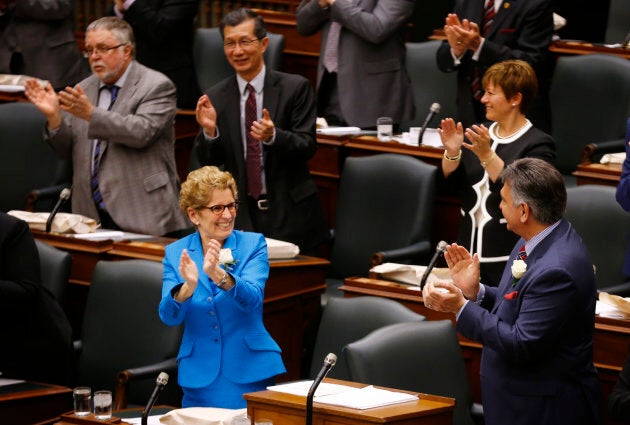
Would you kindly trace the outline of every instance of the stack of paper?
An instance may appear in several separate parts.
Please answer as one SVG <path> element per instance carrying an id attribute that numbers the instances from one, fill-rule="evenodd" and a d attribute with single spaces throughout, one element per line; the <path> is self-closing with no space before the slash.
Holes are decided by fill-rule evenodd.
<path id="1" fill-rule="evenodd" d="M 372 268 L 370 271 L 378 274 L 384 279 L 390 280 L 411 285 L 419 285 L 422 277 L 426 269 L 426 266 L 412 265 L 393 263 L 383 263 Z M 434 268 L 429 275 L 427 279 L 427 283 L 432 282 L 453 282 L 448 268 Z"/>
<path id="2" fill-rule="evenodd" d="M 376 388 L 372 385 L 360 388 L 350 386 L 327 383 L 323 382 L 318 387 L 313 398 L 315 402 L 363 410 L 388 405 L 418 400 L 418 396 L 412 394 Z M 306 397 L 313 381 L 301 381 L 267 387 L 268 390 L 276 391 Z"/>
<path id="3" fill-rule="evenodd" d="M 267 243 L 268 254 L 269 260 L 280 259 L 288 259 L 296 257 L 300 251 L 298 246 L 292 243 L 273 239 L 269 238 L 265 238 Z"/>

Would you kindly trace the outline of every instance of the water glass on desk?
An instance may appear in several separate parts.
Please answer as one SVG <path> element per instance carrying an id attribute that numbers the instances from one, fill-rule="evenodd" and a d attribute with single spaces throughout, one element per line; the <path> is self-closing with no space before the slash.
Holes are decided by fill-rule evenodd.
<path id="1" fill-rule="evenodd" d="M 384 141 L 388 142 L 392 140 L 393 132 L 393 121 L 391 117 L 379 117 L 376 124 L 377 126 L 377 136 L 380 141 Z"/>
<path id="2" fill-rule="evenodd" d="M 74 411 L 74 416 L 86 416 L 90 415 L 91 411 L 91 388 L 83 386 L 81 387 L 77 387 L 73 389 Z"/>
<path id="3" fill-rule="evenodd" d="M 96 419 L 101 420 L 107 420 L 111 418 L 112 414 L 113 401 L 112 398 L 112 392 L 107 390 L 102 390 L 94 392 L 94 414 Z"/>

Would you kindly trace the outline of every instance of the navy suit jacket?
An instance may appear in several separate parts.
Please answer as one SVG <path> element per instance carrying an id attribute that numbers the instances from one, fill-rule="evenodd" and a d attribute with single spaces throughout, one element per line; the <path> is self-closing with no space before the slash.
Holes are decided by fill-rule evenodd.
<path id="1" fill-rule="evenodd" d="M 524 241 L 519 240 L 512 252 L 498 288 L 488 287 L 481 305 L 469 301 L 458 318 L 457 329 L 463 336 L 482 343 L 481 380 L 485 421 L 486 425 L 531 425 L 600 424 L 601 394 L 597 375 L 593 362 L 593 341 L 596 288 L 591 258 L 580 237 L 568 221 L 562 220 L 558 226 L 528 254 L 526 271 L 523 277 L 514 283 L 510 267 Z"/>
<path id="2" fill-rule="evenodd" d="M 627 126 L 625 140 L 626 157 L 622 167 L 622 172 L 619 183 L 617 187 L 616 196 L 617 201 L 625 211 L 630 211 L 630 147 L 628 144 L 630 141 L 630 117 L 627 122 Z M 629 242 L 623 272 L 630 277 L 630 240 Z"/>
<path id="3" fill-rule="evenodd" d="M 267 68 L 263 91 L 263 107 L 267 109 L 275 125 L 276 135 L 272 145 L 263 144 L 263 150 L 267 195 L 270 201 L 269 213 L 271 220 L 267 228 L 253 228 L 248 202 L 241 203 L 235 226 L 243 230 L 251 230 L 262 233 L 267 237 L 288 241 L 299 245 L 302 251 L 314 248 L 328 238 L 329 234 L 317 188 L 310 174 L 307 162 L 314 154 L 317 148 L 315 133 L 316 110 L 313 90 L 308 80 L 301 76 L 273 71 Z M 208 95 L 217 112 L 217 127 L 220 135 L 217 139 L 207 140 L 201 131 L 197 140 L 197 152 L 201 164 L 221 166 L 233 175 L 237 183 L 240 201 L 246 201 L 248 192 L 245 159 L 240 117 L 240 96 L 236 76 L 231 76 L 210 88 Z"/>
<path id="4" fill-rule="evenodd" d="M 261 234 L 235 231 L 225 241 L 224 248 L 231 249 L 235 263 L 229 271 L 236 285 L 227 291 L 218 288 L 202 270 L 203 254 L 199 232 L 194 233 L 167 246 L 165 250 L 162 299 L 159 309 L 160 318 L 167 325 L 174 326 L 184 323 L 184 332 L 178 356 L 178 382 L 182 387 L 199 388 L 212 384 L 220 370 L 233 382 L 242 383 L 255 382 L 286 372 L 280 355 L 281 349 L 266 330 L 262 318 L 264 290 L 269 273 L 269 264 L 265 239 Z M 174 300 L 172 293 L 177 291 L 184 280 L 179 273 L 179 261 L 184 248 L 199 269 L 198 285 L 192 297 L 181 303 Z"/>
<path id="5" fill-rule="evenodd" d="M 444 40 L 437 53 L 437 62 L 439 69 L 445 72 L 458 71 L 457 110 L 457 118 L 466 127 L 485 120 L 485 116 L 476 116 L 474 103 L 480 103 L 473 98 L 471 88 L 474 66 L 478 67 L 481 76 L 492 64 L 509 59 L 521 59 L 532 65 L 538 77 L 539 93 L 528 116 L 535 126 L 549 133 L 551 124 L 548 90 L 551 76 L 548 49 L 553 33 L 552 1 L 548 0 L 510 0 L 504 1 L 494 19 L 481 51 L 478 63 L 472 60 L 473 52 L 468 50 L 462 58 L 460 66 L 455 66 L 448 42 Z M 456 0 L 454 11 L 462 21 L 464 18 L 481 25 L 484 6 L 484 0 Z"/>

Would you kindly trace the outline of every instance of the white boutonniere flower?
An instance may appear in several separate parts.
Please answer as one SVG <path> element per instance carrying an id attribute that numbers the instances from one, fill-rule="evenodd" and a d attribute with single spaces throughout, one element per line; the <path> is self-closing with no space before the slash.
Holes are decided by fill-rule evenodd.
<path id="1" fill-rule="evenodd" d="M 525 272 L 526 272 L 527 266 L 526 262 L 522 260 L 518 259 L 515 259 L 511 267 L 512 274 L 515 280 L 515 282 L 521 279 Z"/>
<path id="2" fill-rule="evenodd" d="M 236 263 L 237 262 L 233 257 L 231 249 L 227 248 L 223 249 L 221 249 L 219 255 L 219 263 L 224 266 L 225 269 L 230 270 L 231 270 Z"/>

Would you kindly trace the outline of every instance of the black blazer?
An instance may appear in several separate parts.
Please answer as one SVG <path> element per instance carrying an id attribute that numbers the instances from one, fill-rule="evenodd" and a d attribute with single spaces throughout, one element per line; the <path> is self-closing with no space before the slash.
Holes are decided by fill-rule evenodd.
<path id="1" fill-rule="evenodd" d="M 485 121 L 485 113 L 482 108 L 474 109 L 481 104 L 473 98 L 471 89 L 473 68 L 477 64 L 481 76 L 492 64 L 509 59 L 520 59 L 529 63 L 535 69 L 539 82 L 539 92 L 530 111 L 527 115 L 536 127 L 549 133 L 551 125 L 551 119 L 548 93 L 551 75 L 550 61 L 548 50 L 553 34 L 553 14 L 551 0 L 511 0 L 504 1 L 494 19 L 481 52 L 478 63 L 472 60 L 473 52 L 468 50 L 461 59 L 461 64 L 456 67 L 447 41 L 443 42 L 437 53 L 437 62 L 439 69 L 445 72 L 458 71 L 457 110 L 457 119 L 467 127 L 475 123 Z M 483 16 L 484 0 L 456 0 L 454 11 L 460 19 L 467 19 L 480 25 Z"/>
<path id="2" fill-rule="evenodd" d="M 194 109 L 200 94 L 192 54 L 195 25 L 195 18 L 199 8 L 199 0 L 136 0 L 124 13 L 124 18 L 133 28 L 136 41 L 136 59 L 145 66 L 162 72 L 174 83 L 177 89 L 177 106 L 181 108 Z"/>
<path id="3" fill-rule="evenodd" d="M 210 88 L 208 95 L 217 112 L 217 126 L 220 136 L 214 140 L 207 140 L 201 131 L 197 139 L 196 150 L 202 165 L 216 165 L 231 173 L 236 180 L 241 204 L 236 221 L 236 227 L 243 230 L 260 232 L 268 237 L 292 242 L 300 246 L 302 252 L 310 250 L 328 239 L 329 233 L 317 189 L 308 169 L 307 162 L 314 154 L 317 148 L 315 133 L 316 107 L 314 92 L 309 82 L 302 76 L 274 71 L 267 68 L 263 91 L 263 107 L 268 110 L 276 131 L 275 141 L 270 145 L 263 145 L 263 151 L 267 192 L 270 203 L 269 215 L 271 219 L 266 228 L 254 228 L 247 201 L 247 182 L 240 119 L 240 96 L 236 76 L 229 77 Z"/>
<path id="4" fill-rule="evenodd" d="M 0 351 L 0 370 L 3 378 L 16 378 L 71 386 L 71 380 L 73 367 L 72 330 L 64 313 L 52 294 L 41 285 L 39 256 L 33 237 L 26 223 L 0 211 L 0 315 L 2 347 Z"/>

